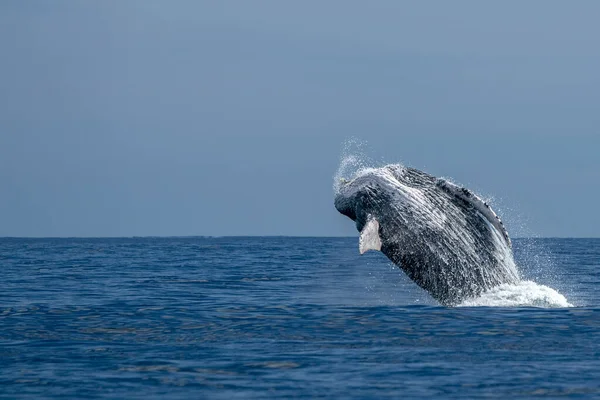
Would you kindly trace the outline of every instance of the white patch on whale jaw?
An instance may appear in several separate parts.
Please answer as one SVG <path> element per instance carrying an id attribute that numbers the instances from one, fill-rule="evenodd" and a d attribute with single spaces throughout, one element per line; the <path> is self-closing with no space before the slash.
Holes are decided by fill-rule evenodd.
<path id="1" fill-rule="evenodd" d="M 367 222 L 361 232 L 359 243 L 359 249 L 361 255 L 370 250 L 380 251 L 382 244 L 379 234 L 379 222 L 373 217 L 369 216 L 367 219 Z"/>

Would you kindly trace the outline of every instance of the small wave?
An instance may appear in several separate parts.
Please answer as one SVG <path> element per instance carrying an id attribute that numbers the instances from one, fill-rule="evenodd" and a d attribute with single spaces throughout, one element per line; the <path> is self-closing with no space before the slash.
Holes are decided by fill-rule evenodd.
<path id="1" fill-rule="evenodd" d="M 478 307 L 482 306 L 491 307 L 528 307 L 555 308 L 574 307 L 564 296 L 557 291 L 547 286 L 541 285 L 531 281 L 522 281 L 515 284 L 504 284 L 496 287 L 484 293 L 480 296 L 476 298 L 466 300 L 457 306 L 462 307 Z"/>

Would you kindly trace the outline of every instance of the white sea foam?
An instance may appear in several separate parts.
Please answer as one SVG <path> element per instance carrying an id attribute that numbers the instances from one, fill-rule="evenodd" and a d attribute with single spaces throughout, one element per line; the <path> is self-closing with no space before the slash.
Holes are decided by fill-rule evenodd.
<path id="1" fill-rule="evenodd" d="M 466 300 L 457 306 L 462 307 L 478 307 L 482 306 L 489 307 L 529 307 L 552 308 L 574 307 L 564 296 L 554 289 L 531 281 L 522 281 L 515 284 L 503 284 L 493 288 L 476 298 Z"/>

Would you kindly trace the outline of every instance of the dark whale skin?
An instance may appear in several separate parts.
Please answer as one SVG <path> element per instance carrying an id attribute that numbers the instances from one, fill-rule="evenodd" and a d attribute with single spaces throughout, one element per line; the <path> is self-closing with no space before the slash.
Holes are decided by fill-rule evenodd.
<path id="1" fill-rule="evenodd" d="M 364 171 L 351 181 L 342 183 L 335 198 L 335 206 L 338 211 L 355 221 L 358 231 L 362 231 L 369 220 L 374 218 L 379 224 L 379 236 L 381 243 L 381 252 L 400 268 L 417 284 L 443 305 L 452 306 L 501 284 L 519 282 L 519 275 L 513 257 L 510 239 L 500 220 L 487 204 L 472 192 L 418 170 L 398 165 L 390 165 L 386 167 Z"/>

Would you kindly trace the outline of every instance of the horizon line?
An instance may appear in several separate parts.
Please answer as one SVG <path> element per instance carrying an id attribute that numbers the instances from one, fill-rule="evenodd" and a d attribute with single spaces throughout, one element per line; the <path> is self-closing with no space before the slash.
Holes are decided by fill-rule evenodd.
<path id="1" fill-rule="evenodd" d="M 334 239 L 357 238 L 359 236 L 342 236 L 320 235 L 167 235 L 163 236 L 159 235 L 133 235 L 129 236 L 0 236 L 0 240 L 5 239 L 142 239 L 146 238 L 151 239 L 156 239 L 199 238 L 208 239 L 231 238 L 329 238 Z M 600 239 L 600 236 L 517 236 L 510 239 Z"/>

